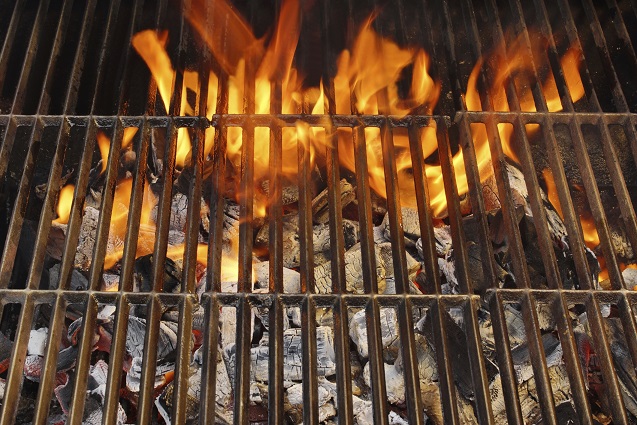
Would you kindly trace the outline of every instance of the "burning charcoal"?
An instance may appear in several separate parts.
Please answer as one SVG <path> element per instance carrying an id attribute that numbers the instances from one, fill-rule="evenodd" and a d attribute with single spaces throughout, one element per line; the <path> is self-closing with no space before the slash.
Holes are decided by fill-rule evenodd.
<path id="1" fill-rule="evenodd" d="M 506 320 L 510 344 L 514 347 L 523 343 L 526 339 L 524 321 L 519 305 L 517 306 L 508 303 L 504 305 L 505 320 Z"/>
<path id="2" fill-rule="evenodd" d="M 103 284 L 102 285 L 101 290 L 106 291 L 115 291 L 118 289 L 119 283 L 119 276 L 114 274 L 112 274 L 104 273 L 102 276 L 103 280 Z"/>
<path id="3" fill-rule="evenodd" d="M 329 220 L 328 195 L 328 189 L 326 188 L 312 200 L 312 209 L 314 222 L 318 224 L 326 224 Z M 345 179 L 341 179 L 340 183 L 341 201 L 341 208 L 345 208 L 348 204 L 354 200 L 356 196 L 354 187 Z"/>
<path id="4" fill-rule="evenodd" d="M 540 410 L 530 357 L 526 342 L 512 350 L 512 354 L 523 417 L 527 421 L 534 423 L 538 418 Z M 549 374 L 554 392 L 555 399 L 558 404 L 571 398 L 569 382 L 565 366 L 562 362 L 562 348 L 559 340 L 551 333 L 542 335 L 542 340 Z M 491 382 L 490 389 L 493 412 L 497 422 L 506 420 L 506 408 L 499 375 Z"/>
<path id="5" fill-rule="evenodd" d="M 175 193 L 172 198 L 171 204 L 169 224 L 169 229 L 174 231 L 185 232 L 187 222 L 188 202 L 188 198 L 185 194 L 179 193 Z M 200 212 L 202 223 L 208 223 L 209 217 L 208 219 L 209 210 L 204 200 L 202 198 Z M 155 206 L 151 212 L 151 218 L 153 222 L 157 222 L 158 214 L 158 206 Z"/>
<path id="6" fill-rule="evenodd" d="M 75 266 L 81 270 L 88 271 L 92 260 L 92 254 L 95 243 L 99 217 L 99 210 L 91 207 L 86 207 L 82 221 L 79 234 L 79 240 L 76 252 L 75 261 Z M 109 238 L 107 251 L 113 251 L 113 247 Z"/>
<path id="7" fill-rule="evenodd" d="M 70 370 L 75 364 L 77 358 L 78 348 L 76 345 L 73 345 L 63 349 L 59 352 L 56 366 L 56 370 L 60 372 L 65 372 Z"/>
<path id="8" fill-rule="evenodd" d="M 205 312 L 204 308 L 200 305 L 196 305 L 192 314 L 192 327 L 193 331 L 201 332 L 204 330 L 205 316 Z M 162 317 L 162 321 L 177 323 L 179 323 L 179 318 L 180 312 L 174 308 L 163 313 Z"/>
<path id="9" fill-rule="evenodd" d="M 288 268 L 295 268 L 300 266 L 300 246 L 298 220 L 298 214 L 288 215 L 283 217 L 282 227 L 283 237 L 283 265 Z M 313 247 L 315 254 L 330 251 L 330 237 L 328 224 L 320 224 L 313 227 Z M 359 233 L 357 223 L 347 220 L 343 220 L 343 229 L 346 249 L 348 249 L 356 243 L 359 239 Z M 257 245 L 267 247 L 269 242 L 269 223 L 267 223 L 258 231 L 255 241 Z"/>
<path id="10" fill-rule="evenodd" d="M 324 252 L 329 253 L 330 249 L 330 235 L 329 224 L 318 224 L 313 227 L 313 246 L 315 254 Z M 360 240 L 359 233 L 359 227 L 358 223 L 344 218 L 342 222 L 343 226 L 343 231 L 346 250 L 350 248 Z"/>
<path id="11" fill-rule="evenodd" d="M 413 245 L 413 242 L 417 241 L 421 236 L 419 218 L 417 209 L 406 207 L 401 207 L 402 217 L 403 231 L 406 239 Z M 389 215 L 386 214 L 383 221 L 380 226 L 383 230 L 384 237 L 388 241 L 392 241 L 392 236 L 390 232 L 389 219 Z"/>
<path id="12" fill-rule="evenodd" d="M 302 384 L 295 384 L 287 388 L 286 392 L 285 407 L 286 413 L 296 419 L 294 423 L 299 424 L 303 423 L 302 410 L 303 412 L 303 397 Z M 318 389 L 319 423 L 336 416 L 336 411 L 333 402 L 333 396 L 325 387 L 319 384 Z"/>
<path id="13" fill-rule="evenodd" d="M 71 281 L 69 287 L 70 290 L 83 291 L 89 288 L 89 284 L 88 279 L 79 271 L 73 268 L 71 275 Z M 56 264 L 49 269 L 49 289 L 57 289 L 59 284 L 60 278 L 59 276 L 60 272 L 60 264 Z"/>
<path id="14" fill-rule="evenodd" d="M 471 381 L 471 376 L 470 363 L 466 346 L 463 342 L 467 340 L 467 336 L 464 331 L 454 320 L 450 314 L 443 314 L 444 322 L 444 326 L 446 327 L 449 346 L 449 352 L 453 354 L 451 360 L 454 372 L 454 380 L 459 390 L 460 394 L 469 400 L 473 395 L 473 385 Z M 425 340 L 427 344 L 432 344 L 434 340 L 432 323 L 429 314 L 427 314 L 423 328 L 425 335 Z M 485 364 L 489 381 L 498 373 L 498 369 L 492 361 L 485 359 Z M 423 350 L 423 359 L 429 359 L 426 355 L 429 351 Z M 430 346 L 431 351 L 435 352 L 435 347 Z"/>
<path id="15" fill-rule="evenodd" d="M 126 351 L 133 357 L 142 357 L 144 348 L 144 338 L 146 330 L 146 319 L 140 318 L 133 316 L 129 316 L 128 321 L 128 328 L 126 342 Z M 172 322 L 162 321 L 160 324 L 159 336 L 156 349 L 158 359 L 167 360 L 172 359 L 177 345 L 177 339 L 178 325 Z"/>
<path id="16" fill-rule="evenodd" d="M 283 349 L 284 363 L 284 379 L 288 381 L 302 381 L 302 362 L 301 329 L 292 328 L 284 331 L 284 345 Z M 336 368 L 334 354 L 332 330 L 326 327 L 317 327 L 316 331 L 317 337 L 317 372 L 319 376 L 331 376 L 335 374 Z M 250 368 L 251 379 L 262 382 L 268 382 L 268 365 L 269 359 L 268 338 L 262 338 L 260 345 L 251 349 L 251 356 L 252 364 Z M 224 349 L 224 357 L 228 370 L 228 374 L 233 380 L 236 355 L 236 344 L 231 344 Z"/>
<path id="17" fill-rule="evenodd" d="M 102 360 L 98 360 L 96 364 L 90 366 L 87 386 L 85 412 L 83 420 L 83 424 L 90 425 L 97 425 L 102 423 L 102 413 L 108 373 L 108 365 Z M 66 374 L 65 380 L 56 387 L 54 391 L 57 399 L 64 413 L 68 414 L 73 392 L 72 383 L 72 377 Z M 117 424 L 124 424 L 127 420 L 126 414 L 122 406 L 118 403 L 118 411 Z"/>
<path id="18" fill-rule="evenodd" d="M 363 272 L 361 267 L 362 261 L 361 248 L 361 244 L 357 244 L 345 253 L 346 292 L 355 293 L 361 294 L 364 293 Z M 327 263 L 316 266 L 314 271 L 316 288 L 318 293 L 331 293 L 332 289 L 331 270 L 331 264 Z M 379 293 L 384 293 L 386 286 L 385 275 L 386 277 L 386 268 L 382 257 L 380 248 L 375 246 L 377 272 L 378 288 Z"/>
<path id="19" fill-rule="evenodd" d="M 405 385 L 402 372 L 396 369 L 394 365 L 385 363 L 384 365 L 387 397 L 387 401 L 392 404 L 401 405 L 405 403 Z M 365 366 L 363 373 L 363 375 L 366 385 L 371 388 L 370 363 L 368 362 Z"/>
<path id="20" fill-rule="evenodd" d="M 300 275 L 297 271 L 284 267 L 283 270 L 283 289 L 285 293 L 300 293 Z M 254 287 L 256 289 L 263 289 L 267 290 L 269 287 L 269 262 L 267 261 L 253 265 L 253 272 L 256 279 Z"/>
<path id="21" fill-rule="evenodd" d="M 618 376 L 623 400 L 626 408 L 633 416 L 637 416 L 637 376 L 624 336 L 621 324 L 619 318 L 607 318 L 605 322 L 611 350 L 614 367 Z"/>
<path id="22" fill-rule="evenodd" d="M 35 330 L 31 330 L 27 350 L 27 355 L 24 366 L 24 376 L 28 379 L 39 383 L 41 371 L 44 363 L 44 357 L 46 346 L 46 340 L 48 333 L 48 328 L 42 328 Z"/>
<path id="23" fill-rule="evenodd" d="M 299 196 L 298 186 L 294 185 L 287 186 L 283 186 L 281 190 L 282 194 L 282 205 L 290 205 L 298 202 Z M 264 193 L 269 196 L 269 180 L 265 180 L 261 183 L 261 187 Z"/>
<path id="24" fill-rule="evenodd" d="M 492 174 L 482 182 L 482 191 L 484 202 L 485 211 L 492 211 L 500 209 L 501 207 L 495 176 Z"/>
<path id="25" fill-rule="evenodd" d="M 626 408 L 633 416 L 637 416 L 637 377 L 625 339 L 620 319 L 615 317 L 605 317 L 604 322 L 611 352 L 614 370 L 617 375 L 623 400 Z M 606 387 L 603 381 L 600 362 L 597 357 L 591 336 L 586 313 L 579 316 L 580 323 L 574 330 L 581 362 L 590 392 L 596 396 L 606 411 L 610 411 L 607 404 Z"/>
<path id="26" fill-rule="evenodd" d="M 380 325 L 383 348 L 383 354 L 388 361 L 394 361 L 398 353 L 399 343 L 399 339 L 398 318 L 397 320 L 395 309 L 391 308 L 380 308 Z M 366 322 L 367 316 L 367 312 L 363 309 L 352 316 L 349 322 L 349 329 L 350 337 L 356 346 L 362 359 L 366 359 L 369 355 L 367 329 Z"/>
<path id="27" fill-rule="evenodd" d="M 62 377 L 64 378 L 63 382 L 58 382 L 58 384 L 54 390 L 54 393 L 62 410 L 64 414 L 68 414 L 73 392 L 72 383 L 72 378 L 73 378 L 71 374 L 66 374 Z"/>
<path id="28" fill-rule="evenodd" d="M 189 376 L 187 382 L 188 388 L 186 402 L 186 418 L 189 422 L 197 419 L 199 415 L 199 411 L 201 390 L 201 366 L 195 362 L 190 365 Z M 171 423 L 171 416 L 173 403 L 174 385 L 174 380 L 167 385 L 167 386 L 155 403 L 159 413 L 167 424 Z M 219 406 L 219 395 L 217 394 L 217 403 L 215 423 L 222 424 L 227 424 L 232 423 L 232 411 L 227 403 Z M 218 381 L 217 392 L 220 390 Z"/>
<path id="29" fill-rule="evenodd" d="M 136 292 L 149 292 L 153 290 L 154 284 L 152 280 L 153 258 L 153 254 L 140 257 L 135 260 L 133 276 L 133 290 Z M 163 292 L 174 292 L 179 289 L 182 272 L 180 267 L 170 258 L 166 258 L 164 263 Z"/>
<path id="30" fill-rule="evenodd" d="M 393 259 L 393 250 L 391 242 L 386 242 L 378 244 L 378 246 L 380 249 L 382 258 L 386 268 L 386 277 L 387 279 L 395 277 L 394 276 Z M 421 267 L 421 264 L 408 253 L 410 252 L 405 252 L 406 257 L 409 276 L 409 280 L 412 281 L 414 280 L 418 271 Z"/>
<path id="31" fill-rule="evenodd" d="M 622 275 L 625 283 L 627 287 L 632 288 L 634 288 L 637 284 L 637 269 L 636 269 L 632 267 L 628 267 L 622 271 Z"/>
<path id="32" fill-rule="evenodd" d="M 126 375 L 126 387 L 133 393 L 137 393 L 140 391 L 142 368 L 142 357 L 134 357 L 131 362 L 131 366 Z M 173 373 L 175 367 L 174 363 L 164 363 L 156 365 L 155 376 L 155 381 L 154 388 L 156 390 L 167 384 L 169 379 L 168 375 Z"/>

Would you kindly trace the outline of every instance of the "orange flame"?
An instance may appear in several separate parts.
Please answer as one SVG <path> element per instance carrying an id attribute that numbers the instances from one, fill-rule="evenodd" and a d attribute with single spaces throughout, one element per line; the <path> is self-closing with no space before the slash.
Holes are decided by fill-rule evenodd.
<path id="1" fill-rule="evenodd" d="M 58 202 L 56 210 L 58 218 L 53 221 L 54 223 L 63 224 L 67 224 L 69 219 L 73 200 L 73 196 L 75 187 L 71 184 L 68 184 L 61 189 L 59 195 Z"/>
<path id="2" fill-rule="evenodd" d="M 155 80 L 166 111 L 169 111 L 175 77 L 176 73 L 173 68 L 169 57 L 165 50 L 165 46 L 167 39 L 167 32 L 160 33 L 150 30 L 146 30 L 133 35 L 132 43 L 134 48 L 146 63 L 150 70 Z M 182 168 L 186 163 L 192 147 L 187 128 L 180 128 L 178 131 L 177 142 L 176 165 Z M 187 98 L 186 94 L 188 88 L 198 90 L 198 73 L 185 71 L 184 73 L 180 113 L 182 116 L 188 113 L 192 114 L 194 111 L 187 103 Z"/>
<path id="3" fill-rule="evenodd" d="M 97 140 L 98 146 L 102 160 L 101 165 L 102 166 L 101 173 L 104 173 L 106 170 L 108 160 L 108 156 L 110 151 L 111 140 L 101 131 L 97 133 Z M 122 144 L 121 148 L 125 149 L 129 147 L 134 137 L 137 132 L 137 127 L 128 127 L 124 129 L 122 140 Z"/>
<path id="4" fill-rule="evenodd" d="M 549 201 L 552 205 L 560 217 L 560 218 L 564 219 L 564 217 L 559 198 L 552 171 L 550 168 L 547 168 L 542 171 L 543 177 L 547 187 L 547 197 Z"/>

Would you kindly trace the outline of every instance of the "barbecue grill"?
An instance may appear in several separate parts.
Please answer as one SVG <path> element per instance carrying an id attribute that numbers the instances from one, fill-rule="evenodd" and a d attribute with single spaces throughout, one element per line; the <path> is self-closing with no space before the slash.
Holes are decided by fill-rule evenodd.
<path id="1" fill-rule="evenodd" d="M 96 363 L 107 364 L 101 408 L 101 423 L 116 423 L 123 408 L 136 423 L 220 422 L 218 400 L 222 310 L 229 307 L 235 319 L 231 409 L 234 423 L 291 421 L 286 373 L 288 310 L 299 307 L 301 414 L 302 423 L 319 423 L 321 403 L 317 311 L 325 311 L 332 318 L 335 422 L 361 423 L 355 401 L 362 385 L 351 381 L 360 366 L 351 338 L 351 314 L 362 309 L 367 336 L 370 410 L 373 423 L 434 422 L 430 406 L 423 405 L 419 339 L 424 335 L 433 346 L 443 423 L 463 422 L 462 393 L 479 423 L 496 423 L 492 366 L 497 367 L 506 422 L 556 423 L 567 418 L 580 423 L 628 423 L 636 420 L 628 405 L 625 373 L 618 372 L 617 335 L 609 334 L 608 317 L 616 318 L 633 381 L 637 359 L 636 295 L 626 273 L 636 258 L 618 253 L 618 245 L 637 248 L 637 223 L 633 203 L 637 190 L 637 74 L 637 3 L 628 0 L 486 1 L 300 2 L 295 67 L 305 73 L 307 86 L 323 85 L 324 111 L 311 113 L 315 100 L 301 99 L 291 111 L 285 110 L 283 76 L 272 77 L 268 113 L 260 113 L 252 64 L 246 60 L 243 100 L 240 110 L 232 110 L 232 78 L 205 39 L 218 37 L 220 47 L 233 48 L 232 16 L 244 16 L 257 38 L 270 39 L 286 2 L 236 2 L 226 10 L 222 1 L 99 2 L 0 0 L 0 153 L 2 257 L 0 264 L 0 329 L 8 342 L 0 423 L 49 423 L 54 414 L 75 425 L 87 420 Z M 347 106 L 337 105 L 337 55 L 356 40 L 356 31 L 372 13 L 374 32 L 400 46 L 420 48 L 429 54 L 430 73 L 441 86 L 437 105 L 421 105 L 402 117 L 389 112 L 387 88 L 378 92 L 378 113 L 366 113 L 353 98 Z M 290 209 L 284 202 L 283 152 L 286 133 L 318 130 L 329 140 L 317 153 L 308 148 L 305 136 L 297 136 L 298 292 L 284 291 L 284 217 Z M 410 271 L 410 239 L 403 220 L 396 137 L 405 136 L 416 203 L 421 270 L 415 284 Z M 175 70 L 169 99 L 162 94 L 161 82 L 132 46 L 135 35 L 148 29 L 168 32 L 167 41 L 158 36 Z M 540 418 L 527 418 L 521 399 L 519 364 L 507 319 L 511 304 L 519 308 Z M 329 223 L 331 290 L 317 290 L 313 241 L 313 198 L 326 188 L 325 223 Z M 175 313 L 174 376 L 164 416 L 158 414 L 156 380 L 165 312 Z M 390 309 L 395 319 L 405 402 L 390 404 L 382 323 Z M 257 410 L 254 399 L 253 326 L 255 309 L 267 330 L 267 397 Z M 223 291 L 225 216 L 233 191 L 237 194 L 236 292 Z M 144 316 L 143 353 L 136 406 L 126 396 L 131 330 L 129 316 Z M 390 236 L 395 294 L 380 288 L 375 242 L 379 204 L 386 213 L 384 226 Z M 511 162 L 502 142 L 502 128 L 510 128 L 527 199 L 533 237 L 522 227 L 510 175 Z M 568 243 L 569 271 L 556 253 L 542 167 L 550 168 L 554 177 L 553 205 L 559 204 Z M 174 193 L 184 194 L 186 208 L 177 284 L 168 270 Z M 350 247 L 342 230 L 355 215 L 359 229 L 362 285 L 358 294 L 348 289 L 346 253 Z M 146 204 L 150 186 L 157 197 L 146 287 L 138 288 L 139 244 L 147 224 Z M 79 319 L 68 382 L 69 410 L 63 413 L 51 403 L 58 393 L 69 323 Z M 558 399 L 544 336 L 552 334 L 561 346 L 561 361 L 569 384 L 568 409 Z M 603 390 L 596 393 L 572 317 L 585 314 Z M 436 245 L 441 224 L 449 230 L 456 289 L 449 294 Z M 496 71 L 512 54 L 506 43 L 515 38 L 526 61 L 524 77 L 499 80 Z M 370 183 L 369 128 L 378 132 L 385 201 Z M 24 377 L 34 331 L 47 327 L 37 384 Z M 575 102 L 562 59 L 571 48 L 576 51 L 584 97 Z M 254 291 L 257 231 L 265 225 L 266 287 Z M 205 310 L 198 350 L 201 382 L 194 396 L 190 381 L 199 304 Z M 439 164 L 446 208 L 435 212 L 426 167 Z M 494 174 L 490 184 L 481 175 L 474 135 L 484 132 Z M 94 350 L 105 307 L 113 306 L 109 350 Z M 267 192 L 255 185 L 255 150 L 268 150 Z M 497 248 L 492 241 L 497 228 L 506 240 L 508 277 L 503 283 Z M 66 223 L 57 224 L 59 199 L 68 183 L 73 182 Z M 126 178 L 131 186 L 124 221 L 117 214 L 119 184 Z M 495 361 L 489 360 L 483 334 L 483 312 L 489 313 Z M 552 111 L 543 84 L 551 74 L 562 111 Z M 96 211 L 93 240 L 82 239 L 90 199 Z M 110 264 L 115 219 L 122 235 L 120 258 Z M 355 168 L 347 171 L 338 160 L 343 154 L 342 137 L 350 144 Z M 182 164 L 179 159 L 180 129 L 187 129 L 192 146 Z M 584 211 L 599 238 L 594 255 L 587 245 Z M 436 155 L 423 154 L 422 133 L 433 133 L 437 146 Z M 457 152 L 462 153 L 468 191 L 459 191 Z M 474 74 L 481 110 L 472 109 L 467 89 Z M 485 195 L 488 184 L 498 193 L 498 212 L 494 218 Z M 78 276 L 76 251 L 88 243 L 87 267 Z M 596 254 L 608 276 L 600 288 L 591 258 Z M 342 178 L 350 182 L 355 202 L 346 205 L 341 192 Z M 104 289 L 105 273 L 114 267 L 119 277 L 114 288 Z M 226 160 L 236 140 L 241 142 L 236 164 Z M 259 215 L 254 198 L 266 198 L 267 216 Z M 51 259 L 51 239 L 58 240 L 59 259 Z M 193 91 L 188 79 L 193 71 L 199 74 Z M 550 332 L 542 322 L 545 315 L 554 320 Z M 192 399 L 197 400 L 197 417 L 192 419 Z M 508 111 L 496 106 L 504 98 Z"/>

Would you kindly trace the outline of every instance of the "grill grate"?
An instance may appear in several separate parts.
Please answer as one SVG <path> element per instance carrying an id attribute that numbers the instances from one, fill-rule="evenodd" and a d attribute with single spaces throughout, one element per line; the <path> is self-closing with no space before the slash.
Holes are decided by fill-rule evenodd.
<path id="1" fill-rule="evenodd" d="M 494 422 L 487 369 L 477 311 L 485 303 L 491 316 L 508 422 L 523 423 L 514 363 L 504 311 L 507 303 L 521 304 L 543 424 L 559 421 L 537 314 L 542 305 L 554 316 L 579 423 L 593 423 L 593 411 L 569 312 L 575 304 L 587 313 L 614 424 L 635 419 L 627 412 L 601 309 L 610 304 L 617 309 L 633 364 L 637 367 L 636 293 L 629 291 L 614 249 L 607 208 L 600 193 L 598 170 L 591 163 L 585 129 L 597 129 L 610 182 L 630 246 L 637 247 L 637 223 L 631 195 L 637 184 L 628 168 L 637 165 L 636 58 L 632 43 L 637 34 L 637 6 L 628 1 L 580 2 L 461 1 L 453 5 L 443 1 L 397 2 L 394 8 L 402 29 L 396 36 L 401 41 L 422 44 L 434 59 L 433 72 L 442 80 L 443 94 L 434 115 L 411 115 L 401 118 L 386 115 L 336 114 L 334 86 L 326 87 L 327 115 L 308 115 L 308 104 L 296 114 L 281 114 L 281 82 L 275 83 L 272 115 L 255 114 L 255 97 L 247 97 L 244 114 L 228 114 L 228 77 L 220 73 L 218 102 L 214 114 L 206 110 L 207 79 L 202 80 L 196 117 L 179 117 L 184 74 L 177 72 L 170 114 L 163 115 L 155 84 L 129 46 L 132 35 L 143 28 L 170 28 L 179 67 L 185 68 L 188 46 L 196 38 L 179 9 L 194 6 L 187 0 L 181 5 L 140 2 L 85 2 L 42 0 L 38 3 L 0 0 L 0 10 L 14 10 L 0 19 L 0 36 L 4 42 L 0 55 L 0 99 L 0 112 L 0 171 L 7 212 L 0 276 L 0 308 L 4 317 L 17 316 L 10 329 L 14 343 L 7 372 L 0 424 L 13 423 L 18 413 L 28 341 L 36 312 L 48 305 L 50 317 L 45 361 L 34 408 L 33 423 L 47 424 L 65 315 L 71 304 L 84 308 L 68 423 L 82 423 L 99 306 L 116 305 L 102 423 L 116 422 L 126 347 L 127 319 L 133 305 L 148 306 L 137 423 L 153 423 L 154 383 L 161 314 L 165 306 L 178 307 L 179 321 L 172 419 L 176 423 L 186 422 L 195 293 L 200 200 L 207 189 L 211 200 L 207 282 L 202 301 L 205 313 L 199 422 L 214 424 L 218 345 L 219 307 L 236 306 L 235 424 L 249 422 L 251 313 L 253 306 L 269 307 L 268 420 L 272 423 L 284 423 L 283 308 L 300 306 L 302 326 L 303 423 L 318 423 L 319 410 L 315 310 L 327 307 L 334 315 L 338 423 L 354 423 L 348 313 L 355 306 L 366 310 L 374 423 L 389 423 L 380 321 L 381 307 L 397 310 L 409 423 L 424 423 L 414 326 L 414 311 L 424 308 L 431 317 L 444 423 L 460 423 L 456 382 L 457 357 L 448 321 L 450 308 L 462 310 L 476 416 L 481 424 Z M 463 150 L 481 258 L 495 258 L 472 137 L 476 124 L 486 128 L 499 193 L 511 193 L 497 125 L 510 124 L 521 143 L 520 162 L 526 179 L 548 290 L 535 287 L 530 276 L 513 200 L 506 196 L 501 199 L 504 227 L 510 246 L 515 288 L 498 288 L 494 261 L 482 261 L 486 286 L 475 287 L 469 267 L 469 250 L 451 152 Z M 328 190 L 333 294 L 316 293 L 312 243 L 311 172 L 309 152 L 299 148 L 299 222 L 301 294 L 283 294 L 281 143 L 284 128 L 294 128 L 300 120 L 334 138 L 325 152 L 325 178 Z M 418 208 L 428 295 L 411 295 L 392 137 L 397 130 L 408 132 L 418 206 L 430 204 L 419 132 L 435 126 L 447 202 L 460 295 L 442 295 L 434 233 L 434 218 L 429 208 Z M 565 112 L 549 113 L 536 67 L 530 87 L 538 112 L 521 112 L 518 88 L 509 80 L 505 90 L 512 112 L 494 112 L 489 92 L 483 95 L 484 112 L 467 111 L 462 93 L 472 66 L 484 54 L 505 41 L 505 28 L 512 28 L 532 56 L 529 22 L 548 40 L 547 56 Z M 365 143 L 368 126 L 380 129 L 397 295 L 379 294 L 376 279 L 371 193 Z M 344 250 L 337 129 L 350 129 L 355 154 L 358 213 L 360 220 L 365 295 L 346 294 Z M 100 291 L 124 128 L 137 127 L 135 171 L 118 292 Z M 188 213 L 182 284 L 179 293 L 165 293 L 162 264 L 166 262 L 177 133 L 181 127 L 192 128 L 192 161 L 181 173 L 189 176 Z M 221 275 L 227 132 L 231 127 L 242 128 L 238 293 L 221 292 Z M 252 293 L 254 164 L 255 129 L 270 128 L 269 293 Z M 166 138 L 153 258 L 152 292 L 133 292 L 133 273 L 151 139 L 160 133 Z M 544 210 L 532 151 L 525 125 L 539 124 L 542 147 L 555 178 L 580 290 L 564 289 Z M 96 140 L 98 130 L 113 135 L 87 290 L 72 290 L 70 285 L 90 171 L 97 161 Z M 579 218 L 571 195 L 560 132 L 568 134 L 599 238 L 612 290 L 595 290 Z M 77 177 L 57 290 L 41 289 L 40 282 L 45 271 L 46 246 L 63 177 L 72 167 Z M 558 24 L 567 42 L 583 52 L 582 78 L 586 101 L 573 105 L 559 59 Z M 325 29 L 332 25 L 334 11 L 344 7 L 352 25 L 359 5 L 352 0 L 345 7 L 322 1 L 317 19 Z M 334 33 L 320 36 L 325 52 L 322 74 L 329 82 Z M 205 133 L 210 126 L 216 130 L 212 156 L 204 158 Z M 620 128 L 633 157 L 618 150 L 614 130 Z M 21 264 L 20 243 L 31 244 L 32 261 Z M 216 65 L 206 51 L 197 65 L 201 71 Z M 34 197 L 35 186 L 47 182 L 44 200 Z M 483 87 L 491 87 L 493 75 L 481 73 Z M 378 32 L 390 34 L 394 29 L 381 22 Z M 37 222 L 37 229 L 29 235 L 25 222 Z M 420 24 L 412 33 L 410 15 Z M 213 172 L 204 178 L 204 169 L 211 163 Z"/>

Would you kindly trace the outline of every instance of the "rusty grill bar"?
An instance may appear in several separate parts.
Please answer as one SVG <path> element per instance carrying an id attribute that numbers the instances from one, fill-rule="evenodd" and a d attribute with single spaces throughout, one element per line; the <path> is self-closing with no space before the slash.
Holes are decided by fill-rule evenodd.
<path id="1" fill-rule="evenodd" d="M 396 13 L 403 22 L 414 15 L 420 24 L 414 32 L 378 28 L 404 42 L 419 41 L 432 56 L 434 73 L 442 82 L 443 94 L 434 116 L 412 115 L 401 118 L 386 115 L 336 114 L 333 86 L 326 87 L 326 115 L 309 115 L 306 107 L 295 114 L 281 114 L 281 88 L 275 84 L 272 115 L 254 114 L 254 97 L 246 100 L 244 114 L 228 114 L 228 76 L 221 73 L 215 114 L 206 110 L 207 79 L 203 76 L 196 117 L 179 117 L 184 73 L 178 71 L 169 116 L 162 116 L 155 86 L 129 48 L 132 35 L 140 29 L 169 27 L 177 45 L 177 70 L 186 68 L 185 50 L 193 35 L 183 15 L 174 23 L 174 9 L 193 7 L 188 0 L 177 6 L 165 2 L 97 2 L 0 0 L 0 10 L 13 11 L 0 17 L 0 97 L 12 100 L 8 106 L 0 105 L 0 178 L 5 184 L 8 216 L 0 270 L 0 310 L 4 316 L 16 303 L 21 306 L 12 332 L 14 342 L 7 374 L 0 423 L 14 423 L 18 409 L 28 340 L 37 308 L 51 306 L 46 355 L 32 423 L 46 424 L 55 382 L 57 355 L 67 307 L 74 303 L 85 306 L 68 423 L 81 424 L 98 305 L 117 305 L 102 423 L 114 423 L 117 413 L 130 305 L 148 306 L 143 369 L 136 422 L 149 424 L 153 419 L 153 392 L 161 305 L 179 307 L 179 329 L 172 418 L 175 423 L 185 423 L 193 312 L 199 205 L 203 188 L 211 188 L 208 270 L 203 305 L 206 311 L 199 423 L 214 423 L 219 311 L 220 306 L 236 306 L 237 351 L 234 422 L 248 423 L 251 306 L 270 306 L 269 422 L 283 424 L 283 308 L 301 307 L 303 338 L 303 423 L 318 423 L 318 404 L 315 309 L 328 307 L 334 315 L 338 423 L 354 423 L 347 310 L 356 306 L 367 309 L 374 422 L 389 423 L 379 317 L 381 307 L 397 308 L 409 423 L 425 423 L 421 400 L 412 311 L 422 308 L 432 315 L 444 423 L 459 423 L 452 345 L 446 322 L 449 308 L 458 307 L 463 311 L 476 413 L 479 423 L 494 423 L 477 312 L 482 301 L 489 304 L 509 423 L 523 423 L 503 304 L 521 303 L 544 424 L 558 421 L 537 315 L 537 305 L 548 305 L 556 321 L 579 423 L 593 423 L 586 381 L 568 312 L 570 305 L 585 305 L 608 396 L 613 423 L 629 423 L 600 308 L 603 303 L 617 306 L 633 363 L 637 368 L 636 294 L 625 284 L 612 242 L 607 215 L 581 127 L 592 126 L 599 130 L 604 157 L 629 243 L 637 248 L 637 222 L 630 192 L 637 184 L 624 174 L 610 128 L 621 128 L 637 166 L 636 59 L 632 43 L 637 35 L 637 5 L 629 1 L 533 2 L 485 0 L 396 2 Z M 520 154 L 549 289 L 537 289 L 531 283 L 512 201 L 506 195 L 500 200 L 509 242 L 517 288 L 473 287 L 468 265 L 468 250 L 451 154 L 457 147 L 464 153 L 471 205 L 476 218 L 482 259 L 494 258 L 470 126 L 475 123 L 486 126 L 498 189 L 505 194 L 510 192 L 497 125 L 511 124 L 523 147 Z M 325 130 L 335 141 L 325 152 L 332 255 L 333 294 L 318 294 L 314 288 L 309 154 L 299 149 L 301 288 L 300 294 L 283 294 L 281 177 L 281 132 L 300 121 Z M 528 29 L 531 24 L 549 41 L 547 54 L 565 112 L 548 113 L 537 70 L 531 89 L 538 112 L 522 112 L 512 80 L 505 89 L 512 112 L 493 112 L 489 93 L 483 93 L 484 112 L 467 111 L 462 94 L 471 65 L 505 38 L 507 28 L 521 35 L 531 57 Z M 461 295 L 442 295 L 431 220 L 419 133 L 429 125 L 436 129 Z M 188 230 L 181 292 L 165 294 L 161 265 L 166 258 L 177 131 L 185 126 L 194 130 L 192 161 L 185 169 L 192 177 L 188 198 Z M 377 127 L 381 132 L 397 295 L 378 294 L 364 128 Z M 119 289 L 112 293 L 99 291 L 124 128 L 137 127 L 136 164 Z M 162 131 L 167 139 L 154 249 L 153 290 L 147 293 L 132 292 L 132 277 L 151 132 Z M 365 295 L 346 294 L 338 145 L 335 134 L 337 128 L 350 128 L 355 151 Z M 428 295 L 410 295 L 393 148 L 393 131 L 405 128 L 409 135 Z M 250 294 L 253 233 L 252 188 L 255 127 L 270 128 L 270 283 L 268 294 Z M 525 124 L 539 124 L 564 215 L 581 290 L 563 289 L 553 250 Z M 221 293 L 221 258 L 227 131 L 232 126 L 243 130 L 238 293 Z M 113 135 L 88 289 L 74 292 L 69 285 L 98 130 Z M 597 291 L 589 270 L 581 226 L 571 196 L 555 129 L 567 127 L 608 268 L 612 290 Z M 76 185 L 57 290 L 40 289 L 46 246 L 64 170 L 76 166 Z M 572 104 L 553 35 L 557 23 L 564 25 L 566 39 L 583 52 L 583 63 L 597 67 L 581 69 L 587 105 Z M 24 280 L 12 279 L 25 219 L 38 218 L 32 261 Z M 34 211 L 33 189 L 37 173 L 48 175 L 41 211 Z M 331 33 L 322 34 L 325 77 L 333 76 Z M 204 133 L 208 127 L 215 128 L 215 144 L 210 158 L 203 158 Z M 336 5 L 324 1 L 317 19 L 327 29 Z M 493 261 L 483 261 L 485 281 L 497 284 Z M 204 71 L 214 59 L 206 52 L 197 65 Z M 352 21 L 357 3 L 350 0 L 346 8 Z M 206 185 L 203 174 L 207 162 L 213 169 Z M 486 88 L 493 76 L 480 74 Z"/>

